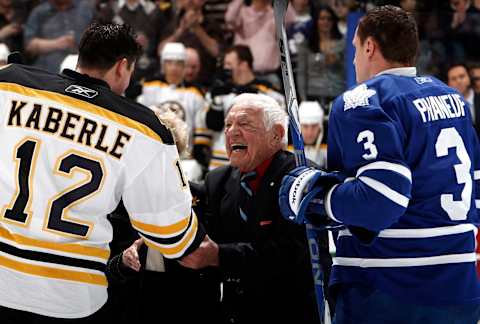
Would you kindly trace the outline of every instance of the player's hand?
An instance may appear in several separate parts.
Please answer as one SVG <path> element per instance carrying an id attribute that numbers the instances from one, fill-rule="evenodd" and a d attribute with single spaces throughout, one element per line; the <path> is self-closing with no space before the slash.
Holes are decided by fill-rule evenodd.
<path id="1" fill-rule="evenodd" d="M 334 184 L 342 182 L 346 178 L 337 173 L 329 173 L 309 167 L 302 166 L 293 170 L 283 178 L 279 193 L 279 205 L 283 217 L 290 221 L 300 224 L 310 223 L 326 225 L 328 219 L 326 216 L 324 201 L 324 197 L 328 191 Z"/>
<path id="2" fill-rule="evenodd" d="M 218 266 L 219 262 L 219 248 L 217 244 L 206 235 L 204 239 L 198 248 L 190 254 L 180 259 L 179 262 L 182 266 L 187 267 L 193 269 L 199 269 L 204 268 L 210 266 Z"/>
<path id="3" fill-rule="evenodd" d="M 144 243 L 143 237 L 135 241 L 132 245 L 123 252 L 122 257 L 122 262 L 125 266 L 130 268 L 138 272 L 140 270 L 141 266 L 141 265 L 138 252 L 140 248 Z"/>

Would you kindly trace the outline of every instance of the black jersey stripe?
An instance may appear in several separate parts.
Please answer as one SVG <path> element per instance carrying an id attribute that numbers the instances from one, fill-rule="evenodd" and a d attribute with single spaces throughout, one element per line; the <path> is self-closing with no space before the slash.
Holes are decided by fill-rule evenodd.
<path id="1" fill-rule="evenodd" d="M 106 264 L 100 262 L 73 258 L 64 256 L 56 255 L 44 252 L 25 250 L 16 247 L 0 241 L 0 251 L 1 251 L 10 255 L 25 259 L 42 262 L 65 265 L 70 266 L 81 268 L 90 269 L 105 272 L 106 268 Z"/>

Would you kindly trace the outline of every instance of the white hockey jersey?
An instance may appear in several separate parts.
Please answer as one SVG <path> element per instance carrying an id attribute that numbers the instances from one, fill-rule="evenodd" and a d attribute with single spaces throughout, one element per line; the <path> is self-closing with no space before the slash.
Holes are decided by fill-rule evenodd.
<path id="1" fill-rule="evenodd" d="M 0 305 L 52 317 L 78 318 L 90 315 L 103 306 L 107 299 L 107 281 L 104 273 L 109 254 L 109 243 L 112 239 L 112 227 L 106 216 L 115 209 L 122 199 L 133 226 L 137 229 L 148 245 L 159 250 L 168 258 L 180 257 L 197 246 L 203 234 L 191 209 L 191 195 L 178 160 L 178 155 L 171 133 L 163 126 L 149 109 L 114 94 L 105 82 L 67 70 L 63 76 L 52 74 L 30 67 L 11 65 L 0 70 L 0 137 L 2 141 L 0 148 Z"/>
<path id="2" fill-rule="evenodd" d="M 148 81 L 143 84 L 142 93 L 137 100 L 140 103 L 151 108 L 156 107 L 160 108 L 164 105 L 176 106 L 174 109 L 180 109 L 183 114 L 183 118 L 187 124 L 189 131 L 189 145 L 191 148 L 193 141 L 193 131 L 196 126 L 196 114 L 204 108 L 206 104 L 203 94 L 196 86 L 186 84 L 179 86 L 169 84 L 161 80 L 151 80 L 153 81 Z"/>

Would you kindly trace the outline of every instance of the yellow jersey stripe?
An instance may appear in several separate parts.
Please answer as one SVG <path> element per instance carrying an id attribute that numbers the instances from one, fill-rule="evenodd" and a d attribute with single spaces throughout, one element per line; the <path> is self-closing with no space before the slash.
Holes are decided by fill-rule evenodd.
<path id="1" fill-rule="evenodd" d="M 13 92 L 30 97 L 37 98 L 41 98 L 53 101 L 71 108 L 78 109 L 91 113 L 110 120 L 114 122 L 136 130 L 149 137 L 158 141 L 162 142 L 160 136 L 154 131 L 146 125 L 132 119 L 99 106 L 65 95 L 58 93 L 45 90 L 34 89 L 16 84 L 2 82 L 0 85 L 0 90 L 11 92 Z"/>
<path id="2" fill-rule="evenodd" d="M 204 139 L 198 138 L 194 140 L 194 144 L 198 144 L 209 145 L 211 144 L 211 140 L 207 139 Z"/>
<path id="3" fill-rule="evenodd" d="M 185 218 L 173 224 L 164 226 L 160 226 L 151 224 L 149 224 L 134 220 L 131 221 L 132 226 L 136 229 L 147 234 L 151 233 L 159 235 L 169 235 L 177 233 L 183 231 L 187 228 L 190 218 L 190 217 L 194 215 L 190 215 Z"/>
<path id="4" fill-rule="evenodd" d="M 223 156 L 228 157 L 228 155 L 226 151 L 224 150 L 213 150 L 212 153 L 214 154 Z"/>
<path id="5" fill-rule="evenodd" d="M 0 226 L 0 237 L 4 238 L 8 240 L 16 242 L 16 243 L 29 246 L 42 248 L 75 254 L 87 256 L 96 257 L 103 259 L 107 261 L 110 255 L 110 251 L 106 249 L 91 247 L 84 246 L 77 244 L 54 242 L 43 241 L 23 236 L 18 234 L 14 234 L 10 232 L 6 229 Z"/>
<path id="6" fill-rule="evenodd" d="M 217 167 L 227 165 L 229 164 L 229 161 L 211 161 L 209 165 L 211 167 Z"/>
<path id="7" fill-rule="evenodd" d="M 10 269 L 28 274 L 33 275 L 49 278 L 66 280 L 98 285 L 107 286 L 107 280 L 105 276 L 106 275 L 94 274 L 72 270 L 68 270 L 24 263 L 19 261 L 10 259 L 0 254 L 0 266 L 2 266 Z"/>
<path id="8" fill-rule="evenodd" d="M 151 241 L 147 239 L 145 239 L 146 244 L 150 247 L 157 250 L 166 256 L 174 256 L 181 252 L 191 240 L 196 233 L 197 231 L 198 225 L 198 221 L 196 216 L 192 216 L 194 217 L 193 223 L 190 229 L 186 234 L 182 240 L 176 245 L 172 247 L 168 247 L 160 246 Z"/>

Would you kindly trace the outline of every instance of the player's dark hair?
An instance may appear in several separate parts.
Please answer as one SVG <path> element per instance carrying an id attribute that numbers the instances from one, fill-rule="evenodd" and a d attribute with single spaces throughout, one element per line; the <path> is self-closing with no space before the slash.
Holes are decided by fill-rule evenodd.
<path id="1" fill-rule="evenodd" d="M 371 10 L 360 20 L 357 31 L 357 35 L 362 45 L 368 37 L 372 37 L 376 41 L 383 56 L 386 60 L 392 63 L 397 63 L 406 64 L 411 66 L 415 65 L 416 58 L 419 44 L 417 24 L 413 16 L 402 9 L 398 7 L 388 5 L 375 8 Z"/>
<path id="2" fill-rule="evenodd" d="M 85 68 L 91 68 L 103 70 L 109 70 L 119 59 L 126 58 L 130 67 L 142 53 L 142 47 L 136 42 L 136 38 L 132 28 L 128 25 L 106 24 L 92 24 L 86 30 L 83 35 L 79 45 L 79 51 L 78 66 Z"/>
<path id="3" fill-rule="evenodd" d="M 247 62 L 248 66 L 252 69 L 253 69 L 253 56 L 251 51 L 249 47 L 245 45 L 236 45 L 229 48 L 225 51 L 225 55 L 234 52 L 236 53 L 239 61 L 242 62 Z"/>

